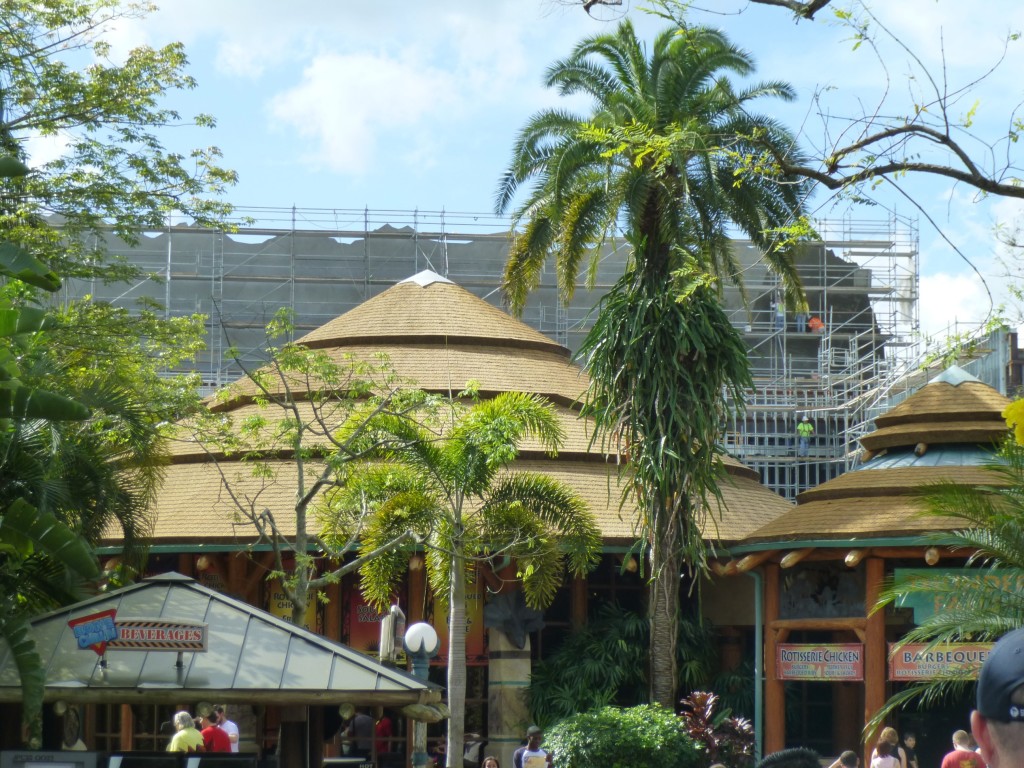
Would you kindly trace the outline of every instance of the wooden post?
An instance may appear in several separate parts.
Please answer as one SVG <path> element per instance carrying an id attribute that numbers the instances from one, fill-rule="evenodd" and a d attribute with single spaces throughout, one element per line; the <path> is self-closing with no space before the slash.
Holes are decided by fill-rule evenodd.
<path id="1" fill-rule="evenodd" d="M 125 751 L 130 751 L 134 749 L 134 722 L 133 713 L 130 705 L 126 704 L 122 704 L 120 708 L 120 748 Z"/>
<path id="2" fill-rule="evenodd" d="M 864 723 L 866 724 L 885 703 L 885 694 L 887 659 L 887 647 L 885 633 L 885 618 L 884 609 L 871 614 L 872 609 L 877 602 L 884 576 L 884 559 L 870 556 L 866 561 L 865 609 L 868 614 L 865 632 L 865 661 L 864 674 L 865 698 Z M 872 746 L 878 738 L 878 729 L 867 734 L 862 757 L 862 765 L 869 765 Z"/>
<path id="3" fill-rule="evenodd" d="M 571 615 L 570 619 L 572 631 L 576 631 L 583 628 L 587 624 L 588 615 L 587 592 L 587 583 L 585 578 L 581 577 L 574 577 L 571 583 L 571 591 L 570 595 L 571 603 Z"/>
<path id="4" fill-rule="evenodd" d="M 764 709 L 765 729 L 762 752 L 766 755 L 785 749 L 785 713 L 784 682 L 778 679 L 776 666 L 778 638 L 777 631 L 772 625 L 779 619 L 780 605 L 779 579 L 780 567 L 775 563 L 767 563 L 764 569 L 764 664 L 765 674 L 764 697 Z"/>

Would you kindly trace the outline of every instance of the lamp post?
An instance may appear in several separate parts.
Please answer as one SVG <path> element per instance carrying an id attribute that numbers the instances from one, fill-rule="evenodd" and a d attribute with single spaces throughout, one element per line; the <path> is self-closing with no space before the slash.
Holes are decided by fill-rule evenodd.
<path id="1" fill-rule="evenodd" d="M 440 646 L 438 635 L 431 625 L 423 622 L 418 622 L 409 626 L 405 632 L 404 643 L 405 650 L 412 664 L 412 675 L 424 681 L 428 680 L 430 659 L 436 655 Z M 412 764 L 414 768 L 420 768 L 428 764 L 428 756 L 426 746 L 426 723 L 416 720 L 413 726 L 413 747 Z"/>

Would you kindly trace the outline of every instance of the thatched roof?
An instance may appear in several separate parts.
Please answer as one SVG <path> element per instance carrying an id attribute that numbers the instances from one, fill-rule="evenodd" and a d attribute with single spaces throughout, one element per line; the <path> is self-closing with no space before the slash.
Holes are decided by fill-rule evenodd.
<path id="1" fill-rule="evenodd" d="M 807 541 L 843 541 L 914 536 L 925 532 L 947 530 L 956 524 L 954 520 L 924 515 L 917 494 L 921 487 L 939 482 L 980 483 L 994 480 L 983 466 L 993 460 L 996 443 L 1006 435 L 1007 427 L 1000 414 L 1010 400 L 955 365 L 875 421 L 878 429 L 860 441 L 872 454 L 862 466 L 798 495 L 796 508 L 751 533 L 742 544 L 768 543 L 797 545 Z"/>
<path id="2" fill-rule="evenodd" d="M 630 541 L 635 535 L 634 510 L 619 507 L 622 494 L 616 457 L 607 455 L 600 440 L 594 441 L 592 423 L 578 417 L 578 407 L 589 383 L 583 371 L 569 360 L 569 350 L 449 281 L 431 273 L 422 273 L 389 289 L 299 340 L 340 360 L 346 355 L 365 360 L 384 352 L 397 373 L 425 390 L 457 394 L 472 379 L 483 397 L 507 391 L 533 392 L 552 400 L 567 438 L 555 458 L 544 455 L 540 446 L 527 442 L 513 469 L 542 472 L 562 480 L 577 489 L 590 504 L 606 541 Z M 222 471 L 237 495 L 254 501 L 255 509 L 270 508 L 286 534 L 294 531 L 295 468 L 285 455 L 271 458 L 268 466 L 279 475 L 275 484 L 254 476 L 250 467 L 228 458 L 214 464 L 199 444 L 185 440 L 172 447 L 172 462 L 156 502 L 155 543 L 251 543 L 255 531 L 239 519 L 221 480 Z M 725 508 L 709 513 L 704 534 L 714 540 L 735 541 L 791 508 L 790 503 L 761 485 L 755 472 L 727 456 L 722 493 Z M 230 398 L 210 401 L 211 408 L 239 421 L 258 412 L 267 419 L 283 418 L 275 409 L 261 409 L 252 401 L 258 390 L 248 379 L 232 384 Z M 312 408 L 307 402 L 299 407 L 308 416 Z"/>

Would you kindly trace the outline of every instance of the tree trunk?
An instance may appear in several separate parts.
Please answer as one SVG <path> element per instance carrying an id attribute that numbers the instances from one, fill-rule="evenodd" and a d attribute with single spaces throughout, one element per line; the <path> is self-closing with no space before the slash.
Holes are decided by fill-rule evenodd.
<path id="1" fill-rule="evenodd" d="M 648 612 L 650 635 L 650 677 L 649 689 L 651 702 L 674 709 L 676 702 L 678 621 L 681 560 L 678 543 L 678 529 L 674 522 L 662 519 L 669 513 L 662 508 L 660 515 L 662 524 L 656 526 L 656 535 L 652 536 L 650 545 L 651 575 Z"/>
<path id="2" fill-rule="evenodd" d="M 466 676 L 466 653 L 465 649 L 466 621 L 465 609 L 466 605 L 465 562 L 462 545 L 456 543 L 452 565 L 449 601 L 449 632 L 447 686 L 448 704 L 451 713 L 448 725 L 447 754 L 449 768 L 463 768 Z"/>

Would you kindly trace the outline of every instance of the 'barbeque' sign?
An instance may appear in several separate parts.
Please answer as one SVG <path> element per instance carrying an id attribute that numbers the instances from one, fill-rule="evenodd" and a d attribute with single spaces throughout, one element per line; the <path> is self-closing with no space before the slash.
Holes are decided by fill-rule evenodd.
<path id="1" fill-rule="evenodd" d="M 69 620 L 68 624 L 74 633 L 79 649 L 90 649 L 102 656 L 106 650 L 184 651 L 203 652 L 208 651 L 208 625 L 204 623 L 178 620 L 150 619 L 146 618 L 116 619 L 116 609 L 110 609 Z"/>

